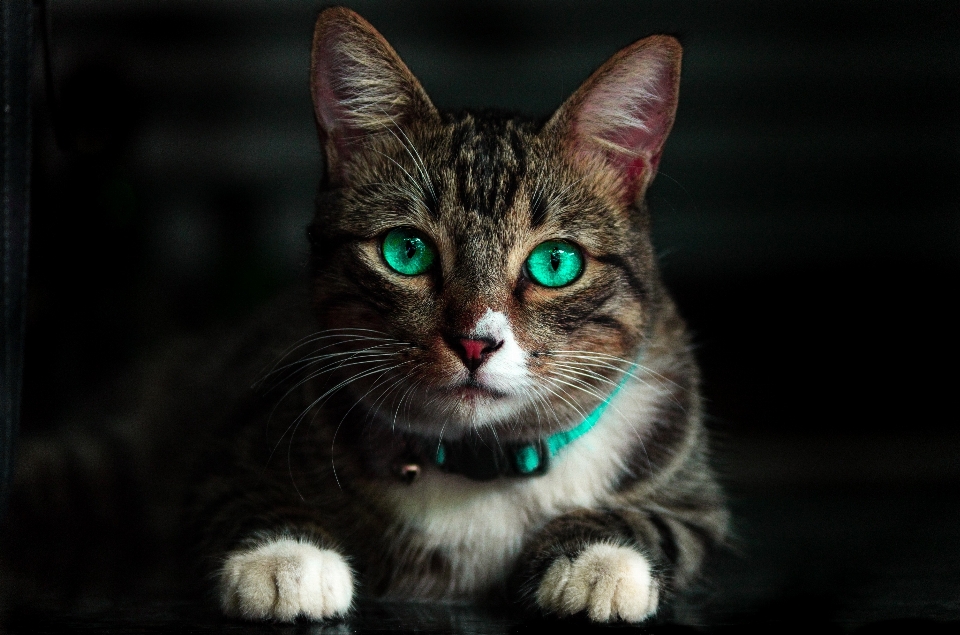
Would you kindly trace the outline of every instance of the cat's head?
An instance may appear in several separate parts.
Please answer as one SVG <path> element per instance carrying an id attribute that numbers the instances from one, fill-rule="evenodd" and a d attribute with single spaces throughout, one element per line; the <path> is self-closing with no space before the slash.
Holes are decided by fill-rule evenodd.
<path id="1" fill-rule="evenodd" d="M 354 398 L 363 401 L 369 414 L 421 433 L 454 438 L 475 427 L 497 426 L 523 437 L 567 428 L 609 394 L 646 342 L 661 294 L 643 197 L 655 173 L 676 109 L 681 51 L 675 39 L 656 35 L 627 46 L 596 71 L 545 124 L 491 113 L 441 114 L 383 36 L 348 9 L 332 8 L 319 15 L 313 43 L 311 86 L 327 170 L 311 232 L 315 309 L 321 325 L 329 362 Z"/>

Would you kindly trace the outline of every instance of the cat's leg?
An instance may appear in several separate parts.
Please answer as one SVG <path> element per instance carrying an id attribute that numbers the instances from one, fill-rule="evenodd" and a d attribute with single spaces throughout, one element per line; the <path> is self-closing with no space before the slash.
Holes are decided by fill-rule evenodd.
<path id="1" fill-rule="evenodd" d="M 725 524 L 725 512 L 720 508 L 708 509 L 699 514 L 656 507 L 604 510 L 581 510 L 558 517 L 546 525 L 525 548 L 520 560 L 517 580 L 527 601 L 543 612 L 562 616 L 584 613 L 593 621 L 604 622 L 617 620 L 640 622 L 653 616 L 669 593 L 688 582 L 696 574 L 708 544 L 719 540 Z"/>
<path id="2" fill-rule="evenodd" d="M 204 572 L 213 579 L 220 609 L 228 616 L 256 620 L 293 621 L 299 617 L 316 620 L 342 615 L 349 610 L 354 596 L 354 574 L 334 534 L 320 524 L 318 510 L 271 494 L 269 489 L 255 487 L 256 481 L 235 477 L 227 479 L 210 479 L 200 491 L 194 510 L 194 526 Z"/>
<path id="3" fill-rule="evenodd" d="M 317 531 L 303 532 L 287 530 L 279 533 L 267 533 L 246 541 L 244 545 L 228 553 L 219 572 L 219 590 L 221 607 L 228 616 L 260 620 L 292 621 L 299 617 L 317 620 L 344 614 L 351 607 L 354 591 L 354 576 L 344 556 L 329 546 L 329 541 L 317 537 Z"/>

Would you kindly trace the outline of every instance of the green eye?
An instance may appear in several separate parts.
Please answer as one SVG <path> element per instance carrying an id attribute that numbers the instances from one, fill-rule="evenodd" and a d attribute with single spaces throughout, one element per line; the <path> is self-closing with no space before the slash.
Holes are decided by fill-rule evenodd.
<path id="1" fill-rule="evenodd" d="M 578 278 L 584 267 L 584 259 L 580 249 L 571 243 L 560 241 L 546 241 L 534 248 L 526 262 L 526 267 L 531 278 L 537 283 L 547 287 L 560 287 L 568 285 Z"/>
<path id="2" fill-rule="evenodd" d="M 382 244 L 383 257 L 390 268 L 403 275 L 413 276 L 421 274 L 429 269 L 435 258 L 435 251 L 424 236 L 415 230 L 408 228 L 396 228 L 387 233 Z"/>

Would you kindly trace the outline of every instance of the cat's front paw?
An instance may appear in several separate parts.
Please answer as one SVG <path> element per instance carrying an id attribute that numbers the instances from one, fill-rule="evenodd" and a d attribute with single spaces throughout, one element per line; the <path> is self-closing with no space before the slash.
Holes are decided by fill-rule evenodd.
<path id="1" fill-rule="evenodd" d="M 281 538 L 247 550 L 238 551 L 229 555 L 221 571 L 220 578 L 221 607 L 228 616 L 259 620 L 270 619 L 289 622 L 300 616 L 312 619 L 321 619 L 342 614 L 349 609 L 353 594 L 353 576 L 343 557 L 336 552 L 290 538 Z"/>
<path id="2" fill-rule="evenodd" d="M 561 615 L 571 615 L 585 611 L 590 619 L 597 622 L 606 622 L 618 619 L 630 622 L 639 622 L 653 615 L 658 606 L 658 589 L 647 560 L 634 549 L 606 544 L 595 544 L 587 548 L 574 559 L 563 557 L 557 559 L 548 569 L 541 582 L 536 595 L 537 604 L 544 611 Z"/>

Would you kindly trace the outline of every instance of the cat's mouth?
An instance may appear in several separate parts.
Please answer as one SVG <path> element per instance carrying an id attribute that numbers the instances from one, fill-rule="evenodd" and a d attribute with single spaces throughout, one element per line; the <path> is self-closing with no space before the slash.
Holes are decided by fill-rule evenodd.
<path id="1" fill-rule="evenodd" d="M 456 397 L 468 401 L 473 401 L 489 399 L 498 399 L 506 397 L 505 394 L 486 385 L 471 377 L 461 383 L 449 389 L 449 392 Z"/>

